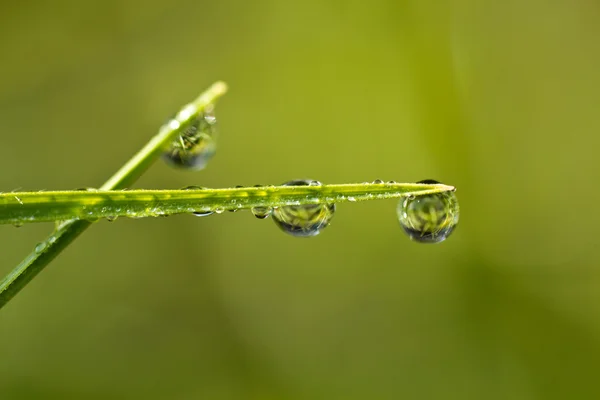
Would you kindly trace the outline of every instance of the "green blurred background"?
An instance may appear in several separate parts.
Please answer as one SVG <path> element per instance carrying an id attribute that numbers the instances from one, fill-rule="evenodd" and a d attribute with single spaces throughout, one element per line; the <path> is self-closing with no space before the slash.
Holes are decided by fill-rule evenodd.
<path id="1" fill-rule="evenodd" d="M 599 215 L 600 3 L 591 0 L 549 1 L 538 0 L 240 1 L 62 1 L 1 2 L 0 10 L 0 191 L 97 187 L 152 136 L 167 117 L 218 78 L 229 82 L 230 92 L 217 106 L 221 134 L 217 155 L 203 172 L 181 172 L 157 162 L 135 187 L 178 188 L 189 185 L 217 187 L 278 183 L 304 177 L 330 183 L 382 180 L 411 181 L 432 178 L 457 186 L 462 212 L 460 227 L 440 246 L 410 243 L 398 226 L 394 201 L 341 204 L 331 226 L 315 239 L 300 239 L 285 235 L 270 220 L 258 221 L 247 212 L 200 218 L 189 216 L 96 223 L 0 312 L 0 400 L 66 398 L 109 399 L 600 399 L 600 253 L 597 242 Z M 8 273 L 52 228 L 52 224 L 0 228 L 0 274 Z"/>

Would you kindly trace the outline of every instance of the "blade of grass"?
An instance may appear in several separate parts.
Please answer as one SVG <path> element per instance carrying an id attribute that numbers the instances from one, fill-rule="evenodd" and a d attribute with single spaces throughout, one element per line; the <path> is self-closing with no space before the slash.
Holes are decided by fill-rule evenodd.
<path id="1" fill-rule="evenodd" d="M 164 150 L 208 105 L 212 104 L 228 90 L 225 82 L 216 82 L 192 102 L 183 107 L 173 119 L 159 129 L 157 134 L 101 187 L 101 190 L 111 190 L 127 188 L 136 181 L 161 154 Z M 90 226 L 91 222 L 83 220 L 71 220 L 63 223 L 44 241 L 38 244 L 32 252 L 0 282 L 0 309 L 22 289 L 77 237 Z"/>
<path id="2" fill-rule="evenodd" d="M 396 198 L 404 196 L 418 196 L 453 190 L 453 187 L 441 184 L 397 183 L 364 183 L 311 186 L 272 186 L 220 189 L 180 190 L 89 191 L 29 192 L 0 194 L 0 224 L 20 224 L 32 222 L 44 222 L 71 219 L 83 219 L 94 220 L 124 216 L 134 218 L 153 217 L 195 212 L 211 212 L 229 210 L 248 209 L 254 207 L 279 207 L 289 205 L 332 203 Z"/>

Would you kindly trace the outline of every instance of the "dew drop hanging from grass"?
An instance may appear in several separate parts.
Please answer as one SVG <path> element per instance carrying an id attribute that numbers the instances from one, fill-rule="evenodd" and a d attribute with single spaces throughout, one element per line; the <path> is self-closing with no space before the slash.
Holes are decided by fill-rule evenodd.
<path id="1" fill-rule="evenodd" d="M 324 228 L 328 226 L 335 212 L 335 204 L 309 204 L 305 205 L 293 205 L 273 208 L 272 217 L 277 226 L 285 232 L 293 236 L 300 237 L 309 237 L 318 235 Z M 320 182 L 312 180 L 295 180 L 283 184 L 286 186 L 321 186 Z"/>
<path id="2" fill-rule="evenodd" d="M 266 207 L 254 207 L 250 210 L 254 216 L 259 219 L 265 219 L 269 217 L 273 211 L 272 208 Z"/>
<path id="3" fill-rule="evenodd" d="M 397 207 L 397 213 L 400 224 L 407 235 L 414 241 L 422 243 L 438 243 L 443 241 L 453 232 L 457 225 L 459 220 L 459 204 L 455 192 L 444 192 L 435 194 L 414 196 L 407 197 L 400 200 Z M 440 183 L 434 180 L 425 180 L 417 183 L 434 184 Z"/>
<path id="4" fill-rule="evenodd" d="M 192 121 L 190 125 L 183 131 L 176 140 L 172 142 L 169 148 L 163 155 L 163 160 L 170 165 L 179 168 L 193 170 L 200 170 L 204 168 L 208 162 L 216 153 L 216 119 L 214 115 L 214 109 L 210 107 Z"/>

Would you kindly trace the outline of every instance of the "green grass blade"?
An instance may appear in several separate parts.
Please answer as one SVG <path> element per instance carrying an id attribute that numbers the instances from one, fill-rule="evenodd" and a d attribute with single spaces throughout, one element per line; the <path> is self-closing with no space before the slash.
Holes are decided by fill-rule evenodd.
<path id="1" fill-rule="evenodd" d="M 453 190 L 453 187 L 441 184 L 397 183 L 364 183 L 309 186 L 270 186 L 220 189 L 183 190 L 88 191 L 30 192 L 0 194 L 0 224 L 22 224 L 32 222 L 44 222 L 71 219 L 97 220 L 101 218 L 122 216 L 135 218 L 152 217 L 195 212 L 210 212 L 230 210 L 248 209 L 254 207 L 279 207 L 289 205 L 332 203 L 396 198 L 409 195 L 418 196 Z"/>
<path id="2" fill-rule="evenodd" d="M 153 138 L 100 188 L 104 190 L 124 189 L 133 184 L 162 153 L 165 148 L 209 105 L 213 103 L 228 91 L 225 82 L 216 82 L 195 100 L 181 109 L 174 119 L 165 124 Z M 91 225 L 91 222 L 80 220 L 71 220 L 63 223 L 47 238 L 35 247 L 34 251 L 30 254 L 0 282 L 0 309 L 24 287 L 76 238 Z"/>

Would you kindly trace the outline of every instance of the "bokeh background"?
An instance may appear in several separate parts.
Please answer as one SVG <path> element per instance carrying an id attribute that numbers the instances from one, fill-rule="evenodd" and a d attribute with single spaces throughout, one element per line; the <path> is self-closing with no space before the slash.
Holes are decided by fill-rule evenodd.
<path id="1" fill-rule="evenodd" d="M 258 221 L 247 212 L 200 218 L 189 216 L 96 223 L 0 312 L 0 399 L 18 399 L 595 399 L 600 398 L 600 253 L 598 245 L 600 94 L 600 3 L 592 0 L 548 1 L 539 0 L 239 1 L 43 1 L 1 2 L 0 11 L 0 191 L 97 187 L 150 138 L 167 117 L 218 78 L 229 82 L 230 92 L 217 106 L 221 134 L 217 155 L 203 172 L 181 172 L 159 162 L 135 186 L 141 188 L 178 188 L 192 184 L 213 187 L 280 183 L 301 177 L 334 183 L 382 180 L 413 181 L 432 178 L 457 186 L 462 213 L 459 229 L 442 245 L 422 245 L 408 241 L 397 223 L 394 200 L 340 205 L 331 226 L 316 238 L 300 239 L 285 235 L 270 220 Z M 20 227 L 0 226 L 0 274 L 8 273 L 52 228 L 51 223 Z"/>

